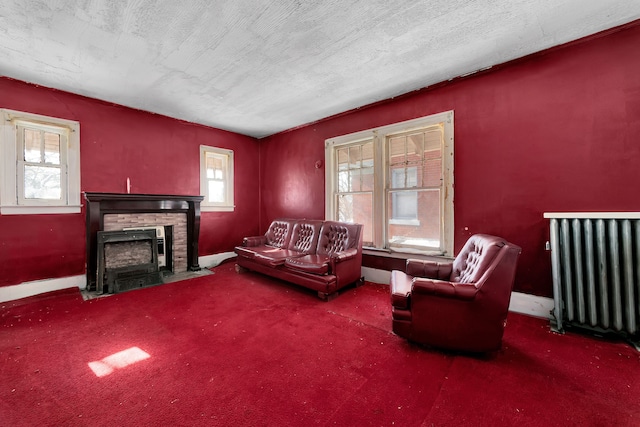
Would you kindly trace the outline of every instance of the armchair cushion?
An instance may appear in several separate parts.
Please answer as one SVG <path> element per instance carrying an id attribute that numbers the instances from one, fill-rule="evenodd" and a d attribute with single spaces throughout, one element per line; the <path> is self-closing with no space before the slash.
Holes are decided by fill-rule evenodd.
<path id="1" fill-rule="evenodd" d="M 505 243 L 502 239 L 498 237 L 478 234 L 470 237 L 458 255 L 453 262 L 451 275 L 448 280 L 453 282 L 468 283 L 474 283 L 478 281 L 493 261 L 497 253 L 501 250 Z"/>
<path id="2" fill-rule="evenodd" d="M 436 261 L 413 259 L 407 259 L 405 272 L 412 276 L 426 277 L 436 279 L 448 280 L 451 276 L 453 261 L 438 262 Z"/>
<path id="3" fill-rule="evenodd" d="M 391 288 L 391 301 L 394 308 L 406 309 L 409 308 L 409 299 L 412 287 L 413 286 L 412 277 L 398 270 L 392 271 Z"/>
<path id="4" fill-rule="evenodd" d="M 431 295 L 458 299 L 461 300 L 473 300 L 478 290 L 473 284 L 458 283 L 440 280 L 434 280 L 416 277 L 412 279 L 413 283 L 412 292 L 415 294 Z"/>

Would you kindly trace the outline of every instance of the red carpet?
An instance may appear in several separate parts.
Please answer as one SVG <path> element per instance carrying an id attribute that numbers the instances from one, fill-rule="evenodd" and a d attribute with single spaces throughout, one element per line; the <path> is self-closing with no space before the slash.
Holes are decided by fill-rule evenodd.
<path id="1" fill-rule="evenodd" d="M 392 334 L 387 286 L 370 284 L 343 292 L 339 297 L 325 304 L 311 292 L 252 273 L 237 275 L 231 263 L 216 267 L 214 275 L 83 302 L 78 291 L 69 290 L 0 305 L 0 426 L 159 426 L 282 426 L 286 425 L 353 426 L 378 425 L 415 426 L 469 425 L 474 426 L 640 426 L 640 354 L 626 344 L 607 342 L 572 334 L 559 335 L 549 332 L 547 321 L 510 313 L 502 351 L 482 358 L 444 353 L 412 345 Z"/>

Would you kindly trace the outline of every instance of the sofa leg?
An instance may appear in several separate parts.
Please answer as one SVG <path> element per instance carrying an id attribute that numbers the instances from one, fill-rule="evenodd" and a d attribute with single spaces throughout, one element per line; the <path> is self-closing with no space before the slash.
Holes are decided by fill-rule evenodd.
<path id="1" fill-rule="evenodd" d="M 356 288 L 364 285 L 365 284 L 365 280 L 364 277 L 360 277 L 355 283 Z"/>
<path id="2" fill-rule="evenodd" d="M 240 274 L 245 273 L 249 271 L 248 269 L 237 264 L 235 264 L 235 271 Z"/>
<path id="3" fill-rule="evenodd" d="M 327 302 L 332 300 L 338 296 L 338 292 L 334 292 L 330 294 L 318 291 L 318 297 L 324 301 Z"/>

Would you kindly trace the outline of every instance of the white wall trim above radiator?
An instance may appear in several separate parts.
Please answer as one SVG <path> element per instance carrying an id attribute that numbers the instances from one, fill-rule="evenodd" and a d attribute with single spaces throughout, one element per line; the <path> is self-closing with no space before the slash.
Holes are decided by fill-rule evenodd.
<path id="1" fill-rule="evenodd" d="M 544 213 L 544 218 L 551 219 L 551 218 L 560 219 L 640 219 L 640 212 L 560 212 L 556 213 Z"/>

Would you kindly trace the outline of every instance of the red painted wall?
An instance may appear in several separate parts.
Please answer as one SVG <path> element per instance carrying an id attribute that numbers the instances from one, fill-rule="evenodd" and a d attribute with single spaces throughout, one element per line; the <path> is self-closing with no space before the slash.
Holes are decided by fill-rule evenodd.
<path id="1" fill-rule="evenodd" d="M 546 296 L 552 295 L 549 253 L 543 249 L 548 236 L 548 221 L 542 218 L 545 211 L 640 211 L 640 54 L 640 20 L 619 30 L 596 36 L 498 67 L 491 71 L 430 88 L 271 137 L 261 142 L 261 231 L 275 217 L 323 218 L 324 214 L 324 170 L 314 169 L 315 160 L 324 159 L 324 139 L 449 110 L 455 110 L 455 246 L 457 252 L 472 233 L 489 233 L 502 236 L 524 248 L 516 280 L 516 290 Z"/>
<path id="2" fill-rule="evenodd" d="M 253 138 L 169 118 L 0 77 L 0 107 L 80 121 L 81 191 L 126 193 L 126 179 L 131 179 L 131 193 L 199 195 L 199 145 L 209 145 L 234 150 L 235 166 L 235 212 L 202 213 L 199 247 L 200 255 L 231 251 L 244 236 L 257 234 L 259 224 L 256 212 L 259 190 L 255 177 L 259 164 L 258 142 Z M 85 274 L 85 219 L 84 212 L 74 215 L 0 215 L 0 286 L 34 280 Z"/>

